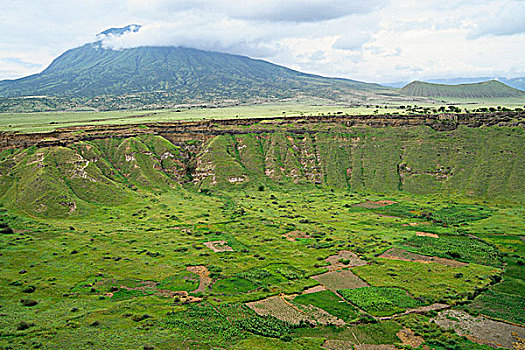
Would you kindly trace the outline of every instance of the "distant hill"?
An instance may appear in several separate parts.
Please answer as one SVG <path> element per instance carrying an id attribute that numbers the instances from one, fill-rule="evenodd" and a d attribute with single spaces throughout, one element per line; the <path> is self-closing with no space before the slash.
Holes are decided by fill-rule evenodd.
<path id="1" fill-rule="evenodd" d="M 472 78 L 461 78 L 439 79 L 429 79 L 425 81 L 432 83 L 452 85 L 465 84 L 470 84 L 483 82 L 491 80 L 496 80 L 509 86 L 520 90 L 525 91 L 525 77 L 510 78 L 500 77 L 493 78 L 495 77 L 476 77 Z"/>
<path id="2" fill-rule="evenodd" d="M 403 94 L 410 96 L 431 97 L 473 98 L 500 98 L 521 97 L 525 97 L 525 92 L 511 87 L 505 84 L 495 80 L 485 81 L 485 82 L 470 84 L 449 85 L 443 84 L 436 84 L 417 81 L 410 83 L 399 90 Z"/>
<path id="3" fill-rule="evenodd" d="M 391 91 L 377 84 L 370 84 L 347 79 L 334 79 L 303 73 L 265 61 L 242 56 L 182 47 L 144 47 L 116 50 L 104 48 L 100 40 L 68 51 L 57 58 L 41 73 L 14 80 L 0 81 L 0 97 L 15 97 L 39 95 L 63 97 L 92 98 L 96 96 L 107 95 L 117 96 L 139 94 L 144 99 L 167 99 L 177 102 L 226 100 L 230 99 L 245 100 L 256 98 L 286 98 L 304 95 L 333 99 L 337 99 L 346 96 L 355 96 L 357 91 Z M 100 33 L 98 37 L 102 38 L 106 35 L 121 35 L 128 31 L 136 31 L 141 28 L 137 24 L 122 28 L 113 28 Z"/>

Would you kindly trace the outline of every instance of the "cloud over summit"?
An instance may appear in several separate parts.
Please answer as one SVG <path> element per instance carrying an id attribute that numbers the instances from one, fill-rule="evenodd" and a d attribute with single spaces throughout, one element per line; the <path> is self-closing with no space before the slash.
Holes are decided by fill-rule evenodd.
<path id="1" fill-rule="evenodd" d="M 108 33 L 98 38 L 106 48 L 124 49 L 142 46 L 181 46 L 246 55 L 267 60 L 306 72 L 378 82 L 474 75 L 492 76 L 525 75 L 525 58 L 521 53 L 525 43 L 525 2 L 521 0 L 491 0 L 484 2 L 465 0 L 446 2 L 435 0 L 416 2 L 408 0 L 374 0 L 368 1 L 346 0 L 248 0 L 242 1 L 218 0 L 95 0 L 76 2 L 57 0 L 36 3 L 28 0 L 7 3 L 0 15 L 0 30 L 4 35 L 0 49 L 0 78 L 12 78 L 34 73 L 48 65 L 52 59 L 67 49 L 97 40 L 94 35 L 106 29 L 122 27 L 132 23 L 142 24 L 141 30 L 129 31 L 121 35 Z"/>

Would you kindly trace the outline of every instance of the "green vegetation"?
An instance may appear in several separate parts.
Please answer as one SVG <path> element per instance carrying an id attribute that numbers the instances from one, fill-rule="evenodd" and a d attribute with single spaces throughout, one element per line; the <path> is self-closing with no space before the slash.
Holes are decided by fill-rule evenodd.
<path id="1" fill-rule="evenodd" d="M 248 57 L 181 47 L 141 47 L 123 50 L 103 49 L 98 41 L 67 51 L 53 61 L 50 66 L 41 73 L 17 80 L 0 82 L 0 97 L 40 96 L 68 97 L 70 108 L 81 104 L 86 108 L 96 108 L 102 99 L 107 109 L 130 109 L 150 105 L 166 105 L 171 106 L 192 102 L 200 104 L 218 101 L 263 101 L 267 99 L 281 99 L 304 95 L 323 98 L 338 99 L 343 95 L 348 99 L 354 96 L 356 91 L 389 92 L 394 90 L 377 85 L 359 82 L 347 79 L 333 79 L 299 72 L 261 60 L 255 60 Z M 52 108 L 56 101 L 44 102 L 44 108 Z"/>
<path id="2" fill-rule="evenodd" d="M 332 292 L 327 290 L 319 292 L 300 295 L 293 299 L 294 303 L 297 303 L 305 305 L 312 305 L 326 311 L 332 315 L 337 317 L 347 322 L 352 322 L 358 320 L 359 312 L 355 307 L 343 301 Z"/>
<path id="3" fill-rule="evenodd" d="M 473 297 L 475 291 L 484 289 L 496 280 L 501 270 L 492 267 L 474 264 L 458 267 L 447 266 L 435 263 L 425 264 L 417 262 L 382 259 L 376 259 L 380 263 L 358 267 L 352 269 L 357 275 L 373 286 L 400 287 L 407 290 L 411 295 L 428 303 L 443 301 L 462 300 Z"/>
<path id="4" fill-rule="evenodd" d="M 161 281 L 158 287 L 162 289 L 165 289 L 173 291 L 185 291 L 189 292 L 193 291 L 197 289 L 199 285 L 199 279 L 198 275 L 190 272 L 185 271 L 180 273 L 167 277 Z"/>
<path id="5" fill-rule="evenodd" d="M 318 349 L 327 339 L 355 344 L 399 344 L 396 333 L 405 326 L 415 330 L 430 348 L 484 348 L 441 328 L 429 320 L 435 314 L 400 316 L 405 310 L 438 302 L 509 322 L 522 323 L 525 249 L 523 239 L 522 129 L 511 127 L 464 128 L 439 133 L 427 127 L 397 128 L 360 128 L 337 125 L 315 125 L 313 132 L 295 133 L 286 131 L 287 126 L 263 126 L 272 132 L 260 132 L 262 125 L 243 126 L 246 133 L 220 135 L 205 141 L 192 139 L 174 142 L 158 135 L 95 139 L 64 146 L 6 150 L 0 153 L 0 309 L 0 348 L 191 348 Z M 250 308 L 255 302 L 272 297 L 301 317 L 310 304 L 347 322 L 338 326 L 296 321 L 294 325 Z M 352 266 L 353 258 L 334 261 L 346 270 L 330 275 L 335 279 L 356 275 L 371 287 L 340 290 L 345 302 L 330 290 L 303 295 L 305 290 L 323 283 L 311 277 L 324 273 L 341 250 L 353 252 L 367 265 Z M 403 261 L 378 257 L 386 250 L 397 247 L 428 256 L 439 256 L 467 262 L 450 266 L 433 262 Z M 231 250 L 215 252 L 208 243 L 223 240 Z M 435 233 L 438 237 L 418 237 L 415 232 Z M 392 321 L 378 319 L 393 315 Z"/>
<path id="6" fill-rule="evenodd" d="M 400 247 L 409 251 L 431 256 L 435 256 L 480 264 L 496 266 L 501 266 L 501 261 L 498 252 L 494 247 L 481 240 L 465 236 L 447 236 L 443 235 L 436 239 L 429 237 L 415 236 L 403 242 Z"/>
<path id="7" fill-rule="evenodd" d="M 469 312 L 476 313 L 480 313 L 497 319 L 501 319 L 520 324 L 525 325 L 525 316 L 523 312 L 525 308 L 525 298 L 519 296 L 502 293 L 490 290 L 479 296 L 470 304 L 465 309 Z"/>
<path id="8" fill-rule="evenodd" d="M 523 97 L 525 92 L 511 87 L 495 80 L 488 81 L 479 83 L 452 85 L 427 83 L 419 81 L 415 81 L 407 85 L 400 90 L 400 92 L 406 95 L 413 96 L 466 98 L 493 98 L 516 97 Z"/>
<path id="9" fill-rule="evenodd" d="M 414 308 L 421 306 L 421 302 L 414 299 L 404 290 L 400 288 L 386 287 L 360 287 L 362 288 L 350 289 L 344 289 L 338 291 L 345 299 L 374 316 L 387 316 L 405 311 L 408 308 Z"/>

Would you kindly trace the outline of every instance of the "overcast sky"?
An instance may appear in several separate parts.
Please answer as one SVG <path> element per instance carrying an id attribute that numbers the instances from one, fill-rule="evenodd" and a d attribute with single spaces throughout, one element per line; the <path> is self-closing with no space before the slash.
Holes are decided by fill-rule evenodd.
<path id="1" fill-rule="evenodd" d="M 16 78 L 39 72 L 64 51 L 95 40 L 96 34 L 110 27 L 120 27 L 134 23 L 144 26 L 138 31 L 119 38 L 106 38 L 105 45 L 110 48 L 119 49 L 148 45 L 176 45 L 245 55 L 266 60 L 305 72 L 375 82 L 409 81 L 419 79 L 486 76 L 525 77 L 525 0 L 453 0 L 204 0 L 0 0 L 0 79 Z"/>

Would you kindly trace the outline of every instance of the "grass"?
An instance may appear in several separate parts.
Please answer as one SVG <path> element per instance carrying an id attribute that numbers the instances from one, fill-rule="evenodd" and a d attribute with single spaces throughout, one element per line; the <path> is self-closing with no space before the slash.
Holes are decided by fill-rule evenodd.
<path id="1" fill-rule="evenodd" d="M 378 264 L 357 267 L 352 269 L 356 274 L 373 286 L 394 287 L 400 287 L 406 289 L 413 297 L 422 298 L 427 303 L 451 300 L 466 300 L 476 290 L 485 288 L 493 282 L 493 277 L 501 273 L 500 269 L 481 265 L 471 264 L 460 267 L 453 267 L 432 263 L 428 264 L 416 262 L 384 259 L 377 259 Z"/>
<path id="2" fill-rule="evenodd" d="M 311 276 L 326 272 L 324 259 L 343 250 L 352 250 L 369 264 L 350 270 L 372 286 L 370 290 L 385 288 L 391 292 L 370 299 L 384 302 L 375 312 L 386 314 L 409 307 L 439 301 L 450 303 L 465 302 L 483 292 L 501 275 L 503 281 L 482 294 L 472 304 L 479 312 L 493 309 L 502 318 L 518 317 L 506 314 L 491 293 L 501 293 L 506 306 L 518 307 L 522 296 L 524 248 L 519 236 L 523 233 L 523 205 L 508 198 L 522 198 L 512 185 L 522 178 L 508 177 L 508 187 L 493 184 L 497 179 L 480 178 L 478 174 L 501 171 L 519 175 L 515 155 L 496 157 L 501 150 L 518 149 L 523 132 L 510 128 L 487 128 L 439 133 L 419 127 L 400 130 L 352 128 L 338 134 L 300 136 L 292 133 L 223 135 L 202 147 L 209 151 L 191 160 L 217 162 L 222 181 L 242 170 L 250 182 L 244 185 L 177 182 L 189 180 L 178 167 L 189 153 L 182 144 L 175 145 L 158 136 L 92 141 L 65 147 L 4 151 L 0 156 L 0 222 L 12 229 L 0 233 L 0 306 L 0 347 L 83 348 L 184 348 L 189 342 L 209 347 L 246 347 L 316 348 L 320 338 L 354 340 L 367 344 L 399 342 L 394 334 L 402 327 L 398 322 L 292 329 L 281 339 L 280 322 L 260 319 L 242 307 L 243 303 L 281 294 L 297 294 L 296 302 L 314 305 L 352 321 L 354 311 L 328 292 L 314 295 L 300 295 L 306 288 L 319 284 Z M 433 254 L 461 246 L 470 264 L 457 267 L 376 258 L 387 249 L 408 242 Z M 398 178 L 390 173 L 399 161 L 398 147 L 405 147 L 404 160 L 410 167 L 424 173 L 445 161 L 458 169 L 457 177 L 444 181 L 432 180 L 441 190 L 434 193 L 407 173 L 401 191 Z M 195 275 L 185 271 L 188 265 L 205 265 L 216 283 L 198 295 L 205 302 L 190 305 L 157 292 L 161 289 L 190 291 L 199 286 Z M 358 203 L 388 199 L 400 202 L 395 217 L 378 216 L 387 212 L 353 207 Z M 436 232 L 446 244 L 414 243 L 414 230 Z M 205 242 L 225 239 L 234 251 L 217 253 L 203 246 Z M 428 221 L 420 216 L 424 212 L 440 213 L 443 220 L 411 227 L 410 223 Z M 282 236 L 293 230 L 304 232 L 312 238 L 291 242 Z M 342 145 L 359 136 L 360 140 L 352 151 Z M 318 186 L 308 183 L 309 175 L 322 179 Z M 457 151 L 466 148 L 476 153 L 464 157 Z M 274 169 L 275 178 L 263 175 L 266 167 Z M 270 338 L 255 334 L 260 324 Z M 37 301 L 35 306 L 24 306 L 20 299 Z M 167 151 L 175 156 L 169 161 L 161 158 Z M 22 321 L 31 326 L 25 330 L 16 328 Z M 490 213 L 489 217 L 474 216 L 470 213 Z M 401 296 L 400 291 L 406 291 L 416 299 Z M 89 159 L 86 173 L 79 172 Z M 429 141 L 418 146 L 417 139 Z M 345 170 L 352 165 L 351 177 Z M 479 241 L 464 234 L 477 235 Z M 454 207 L 454 212 L 440 210 Z M 203 321 L 209 314 L 212 322 Z"/>
<path id="3" fill-rule="evenodd" d="M 326 311 L 332 315 L 337 317 L 347 322 L 352 322 L 358 320 L 359 312 L 355 307 L 343 301 L 332 292 L 327 290 L 319 292 L 299 295 L 293 301 L 300 304 L 307 305 L 312 305 Z"/>
<path id="4" fill-rule="evenodd" d="M 182 107 L 173 109 L 143 110 L 87 111 L 42 112 L 22 113 L 0 113 L 0 131 L 38 132 L 49 131 L 62 127 L 89 125 L 118 125 L 163 122 L 169 122 L 182 120 L 221 119 L 263 117 L 299 116 L 306 115 L 334 115 L 341 114 L 370 115 L 387 113 L 405 115 L 413 112 L 406 108 L 408 102 L 371 101 L 367 104 L 356 107 L 350 107 L 346 104 L 339 103 L 323 100 L 312 100 L 297 99 L 290 101 L 215 108 L 197 107 Z M 524 98 L 509 98 L 507 99 L 488 99 L 482 100 L 456 99 L 448 100 L 447 103 L 454 103 L 462 110 L 474 110 L 478 108 L 502 106 L 512 109 L 524 107 Z M 445 103 L 428 101 L 418 103 L 418 110 L 438 108 Z"/>
<path id="5" fill-rule="evenodd" d="M 525 305 L 525 298 L 515 295 L 508 294 L 490 290 L 489 291 L 481 295 L 465 308 L 469 312 L 478 312 L 484 315 L 520 324 L 525 326 L 525 316 L 523 312 Z"/>
<path id="6" fill-rule="evenodd" d="M 422 236 L 415 236 L 403 242 L 400 247 L 409 251 L 431 256 L 436 256 L 466 262 L 495 266 L 501 266 L 502 262 L 498 252 L 494 247 L 483 241 L 474 238 L 463 236 L 449 236 L 441 235 L 438 239 Z"/>
<path id="7" fill-rule="evenodd" d="M 421 302 L 414 299 L 403 289 L 391 287 L 360 287 L 362 288 L 350 289 L 344 289 L 338 291 L 345 299 L 374 316 L 388 316 L 402 312 L 409 308 L 414 308 L 421 306 Z"/>

